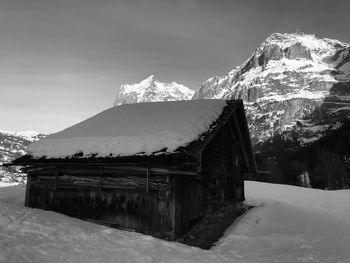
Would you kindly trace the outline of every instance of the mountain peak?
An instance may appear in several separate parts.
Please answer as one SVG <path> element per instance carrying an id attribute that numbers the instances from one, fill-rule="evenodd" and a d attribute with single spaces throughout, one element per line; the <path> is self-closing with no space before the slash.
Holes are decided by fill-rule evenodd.
<path id="1" fill-rule="evenodd" d="M 263 41 L 248 59 L 243 63 L 224 75 L 211 77 L 201 85 L 200 89 L 196 91 L 194 98 L 201 99 L 244 99 L 252 135 L 254 142 L 262 141 L 278 132 L 294 128 L 296 121 L 308 119 L 314 112 L 314 116 L 334 116 L 328 118 L 329 121 L 336 120 L 335 115 L 345 114 L 350 108 L 350 45 L 334 39 L 320 38 L 316 35 L 298 32 L 294 33 L 273 33 Z M 321 106 L 327 98 L 327 106 Z M 344 118 L 340 115 L 339 119 Z"/>
<path id="2" fill-rule="evenodd" d="M 258 49 L 263 49 L 270 45 L 276 45 L 283 49 L 294 45 L 298 43 L 306 47 L 313 53 L 318 56 L 327 56 L 335 51 L 340 49 L 349 47 L 349 44 L 342 42 L 338 40 L 326 38 L 321 38 L 313 34 L 309 34 L 299 31 L 292 33 L 274 33 L 267 37 L 265 41 L 262 43 Z"/>
<path id="3" fill-rule="evenodd" d="M 183 85 L 179 84 L 174 81 L 170 83 L 164 83 L 156 79 L 155 79 L 154 75 L 152 75 L 138 83 L 132 84 L 126 84 L 122 85 L 118 90 L 117 97 L 114 106 L 117 106 L 122 104 L 126 104 L 143 102 L 164 101 L 187 100 L 191 99 L 194 93 L 194 91 Z"/>
<path id="4" fill-rule="evenodd" d="M 154 75 L 150 75 L 149 77 L 141 81 L 140 83 L 150 84 L 150 83 L 155 81 L 155 79 Z"/>

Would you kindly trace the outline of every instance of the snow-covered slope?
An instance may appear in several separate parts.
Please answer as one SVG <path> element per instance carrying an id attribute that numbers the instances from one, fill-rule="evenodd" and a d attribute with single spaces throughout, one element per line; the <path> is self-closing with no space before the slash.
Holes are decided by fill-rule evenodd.
<path id="1" fill-rule="evenodd" d="M 127 84 L 123 85 L 119 88 L 117 92 L 117 97 L 114 106 L 125 104 L 144 102 L 169 101 L 182 100 L 188 100 L 192 98 L 194 91 L 183 85 L 175 82 L 167 83 L 163 83 L 156 79 L 151 74 L 151 76 L 137 84 Z"/>
<path id="2" fill-rule="evenodd" d="M 350 45 L 339 41 L 325 38 L 321 39 L 313 35 L 301 33 L 286 34 L 275 33 L 270 36 L 256 49 L 248 60 L 225 75 L 213 77 L 204 82 L 194 95 L 193 99 L 214 98 L 235 99 L 240 98 L 244 100 L 250 125 L 251 132 L 254 142 L 261 142 L 277 133 L 297 128 L 303 135 L 301 139 L 305 142 L 316 139 L 321 131 L 335 125 L 338 121 L 348 117 L 350 112 Z"/>
<path id="3" fill-rule="evenodd" d="M 226 257 L 238 262 L 282 262 L 286 263 L 309 262 L 345 263 L 350 261 L 350 210 L 347 204 L 350 200 L 350 190 L 330 191 L 303 188 L 292 186 L 254 182 L 245 182 L 247 192 L 248 202 L 259 206 L 254 208 L 235 225 L 226 231 L 225 235 L 213 250 Z"/>
<path id="4" fill-rule="evenodd" d="M 56 213 L 23 207 L 24 192 L 25 188 L 21 186 L 2 188 L 0 192 L 0 262 L 14 263 L 21 262 L 25 263 L 30 262 L 42 263 L 47 262 L 108 262 L 179 263 L 207 262 L 226 263 L 230 262 L 245 263 L 260 262 L 269 263 L 273 262 L 296 263 L 345 263 L 350 261 L 350 190 L 332 191 L 327 191 L 282 185 L 253 182 L 245 182 L 247 203 L 257 205 L 243 216 L 227 230 L 225 235 L 212 250 L 207 251 L 177 243 L 164 241 L 145 235 L 104 227 Z"/>

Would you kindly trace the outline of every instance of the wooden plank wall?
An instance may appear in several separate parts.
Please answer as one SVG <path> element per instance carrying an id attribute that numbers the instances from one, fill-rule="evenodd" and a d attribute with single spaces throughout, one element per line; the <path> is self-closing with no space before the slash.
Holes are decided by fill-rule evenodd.
<path id="1" fill-rule="evenodd" d="M 169 207 L 170 197 L 169 177 L 166 175 L 160 175 L 150 176 L 148 193 L 146 190 L 146 178 L 144 174 L 128 176 L 109 177 L 87 176 L 75 176 L 67 175 L 64 171 L 60 171 L 60 175 L 56 177 L 54 173 L 49 174 L 46 170 L 45 173 L 29 174 L 31 185 L 26 203 L 30 207 L 40 208 L 46 210 L 53 210 L 70 216 L 88 220 L 94 220 L 103 222 L 107 222 L 118 227 L 127 228 L 142 232 L 152 231 L 173 232 L 172 221 Z"/>
<path id="2" fill-rule="evenodd" d="M 240 149 L 238 146 L 238 142 L 233 140 L 232 135 L 228 125 L 225 125 L 221 130 L 211 141 L 203 152 L 203 173 L 205 174 L 207 183 L 205 192 L 206 204 L 209 209 L 215 209 L 226 201 L 240 201 L 244 199 L 243 182 L 243 174 L 242 169 L 244 160 Z"/>
<path id="3" fill-rule="evenodd" d="M 228 125 L 225 125 L 220 132 L 215 135 L 203 151 L 201 155 L 201 160 L 197 159 L 201 167 L 197 177 L 193 177 L 181 175 L 175 175 L 174 181 L 175 189 L 175 203 L 176 207 L 175 212 L 176 235 L 180 235 L 184 233 L 190 225 L 192 219 L 204 215 L 207 209 L 210 211 L 218 208 L 227 201 L 231 201 L 236 202 L 244 200 L 243 169 L 245 160 L 244 159 L 240 143 L 238 143 L 239 138 L 237 134 L 233 134 Z"/>
<path id="4" fill-rule="evenodd" d="M 178 176 L 174 175 L 175 185 L 175 234 L 178 236 L 186 232 L 190 225 L 192 219 L 197 218 L 204 215 L 205 211 L 204 200 L 204 181 L 198 178 L 192 178 L 188 176 Z"/>

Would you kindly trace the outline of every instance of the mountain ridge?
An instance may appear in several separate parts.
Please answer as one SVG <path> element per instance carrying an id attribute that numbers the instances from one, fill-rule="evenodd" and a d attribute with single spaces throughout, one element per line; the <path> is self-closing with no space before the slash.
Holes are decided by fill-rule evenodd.
<path id="1" fill-rule="evenodd" d="M 11 162 L 13 160 L 21 156 L 26 154 L 26 147 L 31 143 L 47 136 L 47 134 L 32 131 L 16 132 L 12 131 L 0 130 L 0 165 Z M 5 169 L 0 166 L 0 183 L 21 183 L 25 182 L 25 176 L 17 168 Z"/>
<path id="2" fill-rule="evenodd" d="M 117 106 L 123 104 L 135 103 L 144 102 L 165 101 L 184 100 L 190 100 L 195 92 L 184 85 L 179 84 L 174 81 L 169 83 L 164 83 L 158 80 L 152 75 L 138 83 L 132 84 L 125 84 L 118 88 L 117 96 L 113 106 Z"/>
<path id="3" fill-rule="evenodd" d="M 302 133 L 301 143 L 309 142 L 318 138 L 317 132 L 312 133 L 307 129 L 311 126 L 319 126 L 326 119 L 328 123 L 328 127 L 337 126 L 336 121 L 332 123 L 332 118 L 335 120 L 344 119 L 350 107 L 350 45 L 341 41 L 325 38 L 321 39 L 313 35 L 302 33 L 274 33 L 261 44 L 244 63 L 225 74 L 221 76 L 215 76 L 202 83 L 201 88 L 195 92 L 193 99 L 208 99 L 212 98 L 231 99 L 243 99 L 246 106 L 247 115 L 252 137 L 254 143 L 261 143 L 275 134 L 298 128 L 298 132 Z M 318 111 L 323 111 L 318 115 L 327 116 L 321 120 L 320 116 L 315 116 Z"/>

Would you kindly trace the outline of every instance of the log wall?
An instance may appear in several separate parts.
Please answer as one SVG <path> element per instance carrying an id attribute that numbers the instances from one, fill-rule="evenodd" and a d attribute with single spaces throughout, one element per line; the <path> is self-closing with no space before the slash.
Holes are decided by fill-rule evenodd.
<path id="1" fill-rule="evenodd" d="M 92 221 L 101 222 L 113 226 L 122 228 L 131 229 L 141 232 L 159 232 L 168 233 L 169 237 L 173 236 L 174 229 L 174 225 L 170 207 L 171 197 L 169 179 L 169 175 L 151 175 L 148 180 L 149 186 L 147 191 L 146 187 L 147 179 L 144 174 L 128 176 L 109 177 L 107 176 L 83 176 L 69 175 L 61 170 L 58 175 L 54 172 L 49 173 L 47 170 L 44 172 L 30 173 L 28 175 L 30 186 L 27 192 L 26 205 L 30 207 L 56 211 L 70 216 Z"/>
<path id="2" fill-rule="evenodd" d="M 244 200 L 243 171 L 242 171 L 244 160 L 241 144 L 235 130 L 228 126 L 229 123 L 222 127 L 221 129 L 209 143 L 203 152 L 203 174 L 205 175 L 206 183 L 205 195 L 206 199 L 206 206 L 210 209 L 214 209 L 226 201 L 232 201 L 236 202 Z"/>

